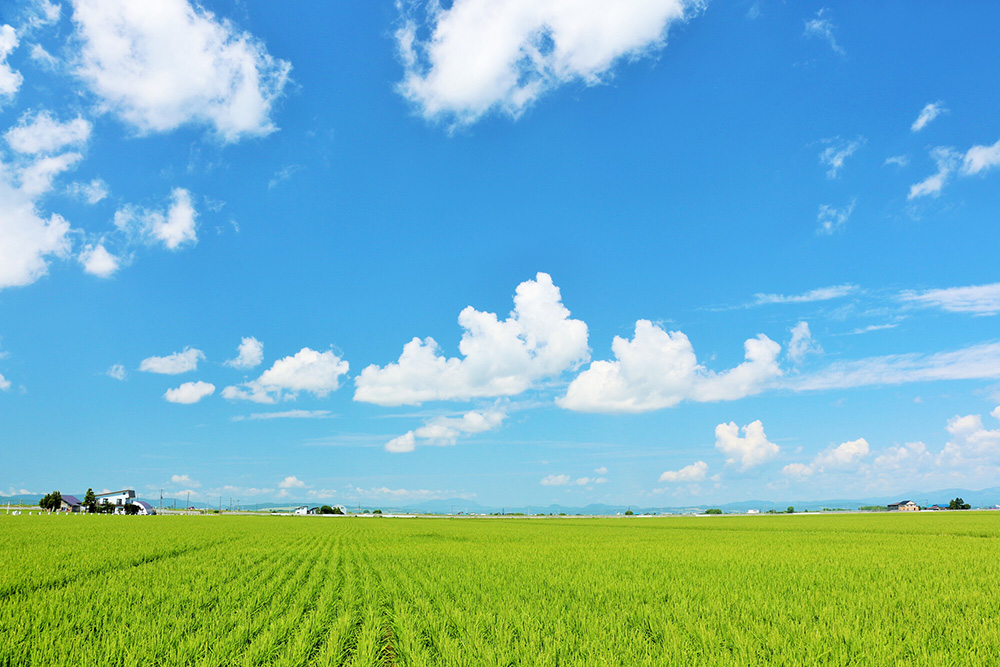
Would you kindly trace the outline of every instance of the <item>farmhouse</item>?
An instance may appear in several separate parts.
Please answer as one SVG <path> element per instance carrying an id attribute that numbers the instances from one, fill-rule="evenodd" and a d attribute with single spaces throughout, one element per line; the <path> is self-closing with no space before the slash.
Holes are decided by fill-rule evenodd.
<path id="1" fill-rule="evenodd" d="M 919 511 L 920 507 L 912 500 L 904 500 L 897 503 L 887 505 L 888 510 L 895 511 Z"/>
<path id="2" fill-rule="evenodd" d="M 62 495 L 59 510 L 73 513 L 77 513 L 81 511 L 82 505 L 80 501 L 75 496 L 69 495 Z"/>
<path id="3" fill-rule="evenodd" d="M 294 512 L 295 515 L 305 515 L 309 514 L 309 510 L 308 506 L 300 506 L 295 509 Z"/>
<path id="4" fill-rule="evenodd" d="M 136 497 L 135 491 L 130 489 L 94 495 L 98 504 L 109 504 L 124 508 L 124 506 L 132 503 Z"/>

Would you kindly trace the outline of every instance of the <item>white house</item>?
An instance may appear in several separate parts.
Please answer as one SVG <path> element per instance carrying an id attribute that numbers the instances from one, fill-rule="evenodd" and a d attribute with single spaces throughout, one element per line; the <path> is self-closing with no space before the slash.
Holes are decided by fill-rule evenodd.
<path id="1" fill-rule="evenodd" d="M 128 489 L 124 490 L 94 495 L 98 504 L 109 504 L 124 508 L 124 505 L 131 504 L 136 498 L 135 490 Z"/>
<path id="2" fill-rule="evenodd" d="M 309 511 L 308 506 L 302 506 L 295 508 L 294 513 L 296 515 L 308 515 Z"/>

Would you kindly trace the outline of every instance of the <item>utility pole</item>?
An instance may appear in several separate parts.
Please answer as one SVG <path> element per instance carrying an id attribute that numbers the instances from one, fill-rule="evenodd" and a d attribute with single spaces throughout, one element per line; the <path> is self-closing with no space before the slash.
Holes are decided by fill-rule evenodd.
<path id="1" fill-rule="evenodd" d="M 159 509 L 162 510 L 163 491 L 161 488 L 160 490 L 159 505 Z"/>
<path id="2" fill-rule="evenodd" d="M 186 509 L 190 507 L 190 491 L 188 491 L 187 496 L 187 500 Z"/>

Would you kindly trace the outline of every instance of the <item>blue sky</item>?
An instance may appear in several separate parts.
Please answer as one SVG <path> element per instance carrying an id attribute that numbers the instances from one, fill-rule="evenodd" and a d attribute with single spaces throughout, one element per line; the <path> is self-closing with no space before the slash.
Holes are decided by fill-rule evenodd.
<path id="1" fill-rule="evenodd" d="M 0 7 L 0 494 L 134 487 L 143 495 L 191 493 L 196 500 L 311 501 L 397 505 L 457 496 L 488 505 L 620 503 L 650 506 L 781 498 L 811 499 L 994 485 L 1000 466 L 1000 172 L 1000 63 L 993 35 L 1000 9 L 988 3 L 566 2 L 369 2 L 227 3 L 36 0 Z"/>

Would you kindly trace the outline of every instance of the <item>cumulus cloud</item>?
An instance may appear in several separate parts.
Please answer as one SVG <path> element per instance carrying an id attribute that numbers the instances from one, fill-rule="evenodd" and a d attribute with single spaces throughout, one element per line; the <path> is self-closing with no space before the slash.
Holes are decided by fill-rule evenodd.
<path id="1" fill-rule="evenodd" d="M 10 389 L 11 383 L 0 373 L 0 391 L 6 391 Z"/>
<path id="2" fill-rule="evenodd" d="M 7 143 L 13 150 L 25 154 L 51 154 L 69 146 L 80 145 L 86 142 L 91 132 L 91 123 L 81 117 L 64 122 L 57 121 L 47 110 L 33 114 L 29 112 L 22 115 L 17 125 L 9 129 L 4 136 Z"/>
<path id="3" fill-rule="evenodd" d="M 708 469 L 708 464 L 700 460 L 692 464 L 684 467 L 676 471 L 666 471 L 661 474 L 659 481 L 664 482 L 676 483 L 681 482 L 698 482 L 705 479 Z"/>
<path id="4" fill-rule="evenodd" d="M 767 440 L 761 421 L 757 420 L 741 428 L 744 436 L 740 437 L 740 427 L 734 422 L 720 424 L 715 428 L 716 441 L 715 446 L 727 456 L 727 464 L 738 464 L 742 471 L 763 464 L 778 454 L 779 446 Z"/>
<path id="5" fill-rule="evenodd" d="M 421 427 L 389 441 L 385 446 L 386 451 L 397 453 L 413 451 L 417 444 L 447 446 L 454 445 L 460 437 L 485 432 L 499 428 L 506 416 L 503 410 L 496 409 L 483 411 L 470 411 L 457 418 L 440 416 L 429 420 Z"/>
<path id="6" fill-rule="evenodd" d="M 981 415 L 956 416 L 948 421 L 946 429 L 951 437 L 937 459 L 941 465 L 952 467 L 962 467 L 979 464 L 1000 465 L 1000 429 L 989 429 L 985 427 Z M 991 412 L 991 416 L 1000 421 L 1000 405 Z"/>
<path id="7" fill-rule="evenodd" d="M 608 468 L 605 466 L 601 466 L 599 467 L 594 469 L 594 472 L 598 474 L 599 475 L 603 475 L 608 473 Z"/>
<path id="8" fill-rule="evenodd" d="M 594 86 L 608 78 L 615 64 L 624 59 L 634 60 L 657 52 L 665 46 L 668 27 L 693 15 L 704 3 L 700 0 L 638 0 L 630 2 L 607 2 L 596 0 L 569 3 L 558 0 L 458 0 L 446 8 L 441 2 L 426 3 L 426 17 L 418 16 L 415 3 L 401 3 L 404 16 L 395 38 L 405 72 L 397 90 L 418 108 L 425 118 L 460 125 L 472 123 L 492 109 L 516 118 L 544 93 L 572 81 Z"/>
<path id="9" fill-rule="evenodd" d="M 162 357 L 151 356 L 141 361 L 139 370 L 153 373 L 174 375 L 196 370 L 199 361 L 205 359 L 204 353 L 199 349 L 187 347 L 183 351 Z"/>
<path id="10" fill-rule="evenodd" d="M 1000 139 L 997 142 L 989 146 L 981 145 L 974 146 L 966 152 L 963 159 L 962 174 L 967 176 L 977 174 L 990 168 L 1000 165 Z"/>
<path id="11" fill-rule="evenodd" d="M 839 170 L 842 168 L 847 158 L 851 156 L 866 142 L 865 138 L 860 136 L 853 140 L 845 140 L 838 137 L 824 139 L 820 142 L 828 145 L 819 155 L 820 163 L 829 167 L 826 174 L 828 178 L 833 179 L 837 178 Z"/>
<path id="12" fill-rule="evenodd" d="M 855 207 L 856 200 L 852 200 L 847 207 L 839 209 L 827 204 L 821 204 L 818 208 L 816 233 L 820 235 L 831 235 L 840 230 L 845 226 Z"/>
<path id="13" fill-rule="evenodd" d="M 238 354 L 236 358 L 226 361 L 225 364 L 231 367 L 239 369 L 249 369 L 260 365 L 263 359 L 263 344 L 254 337 L 243 337 L 238 348 Z"/>
<path id="14" fill-rule="evenodd" d="M 1000 282 L 990 284 L 927 290 L 923 291 L 905 291 L 900 294 L 900 298 L 904 301 L 930 307 L 936 307 L 949 312 L 964 313 L 983 316 L 995 315 L 1000 313 Z"/>
<path id="15" fill-rule="evenodd" d="M 563 474 L 551 474 L 544 477 L 540 482 L 541 485 L 548 486 L 565 486 L 571 484 L 571 479 L 569 475 Z"/>
<path id="16" fill-rule="evenodd" d="M 0 106 L 14 97 L 23 82 L 23 76 L 18 72 L 12 69 L 7 62 L 7 58 L 19 44 L 15 29 L 9 25 L 0 25 Z"/>
<path id="17" fill-rule="evenodd" d="M 36 174 L 20 180 L 30 182 L 29 187 L 18 187 L 14 184 L 17 176 L 10 167 L 0 161 L 0 288 L 29 285 L 47 274 L 50 257 L 66 258 L 71 250 L 70 225 L 62 216 L 54 213 L 46 217 L 38 208 L 34 199 L 42 188 L 51 183 L 51 170 L 47 179 Z"/>
<path id="18" fill-rule="evenodd" d="M 73 20 L 81 49 L 75 72 L 100 99 L 103 106 L 143 133 L 168 131 L 187 123 L 208 125 L 224 142 L 235 142 L 246 136 L 267 135 L 276 129 L 271 119 L 273 108 L 289 79 L 290 63 L 271 56 L 261 41 L 199 6 L 193 6 L 186 0 L 162 0 L 152 4 L 127 0 L 73 0 Z"/>
<path id="19" fill-rule="evenodd" d="M 110 378 L 121 381 L 125 380 L 127 377 L 127 373 L 125 367 L 121 364 L 115 364 L 108 368 L 108 370 L 104 373 Z"/>
<path id="20" fill-rule="evenodd" d="M 937 102 L 929 103 L 923 108 L 917 118 L 911 126 L 911 132 L 919 132 L 931 122 L 943 113 L 947 113 L 948 109 L 945 108 L 942 100 Z"/>
<path id="21" fill-rule="evenodd" d="M 307 485 L 295 476 L 288 476 L 278 483 L 278 488 L 284 489 L 303 488 Z"/>
<path id="22" fill-rule="evenodd" d="M 800 376 L 786 382 L 789 388 L 799 391 L 809 391 L 900 384 L 925 381 L 996 378 L 1000 377 L 1000 343 L 986 343 L 948 352 L 929 354 L 902 354 L 878 356 L 852 361 L 837 362 L 813 373 Z"/>
<path id="23" fill-rule="evenodd" d="M 106 198 L 109 194 L 109 189 L 106 182 L 99 178 L 93 179 L 88 183 L 75 182 L 70 184 L 67 190 L 69 194 L 91 205 L 95 204 Z"/>
<path id="24" fill-rule="evenodd" d="M 248 400 L 260 403 L 273 403 L 280 400 L 294 400 L 299 392 L 306 391 L 318 397 L 324 397 L 339 388 L 341 377 L 349 372 L 349 364 L 331 351 L 321 352 L 305 347 L 295 354 L 278 360 L 257 379 L 239 386 L 230 386 L 223 389 L 222 396 L 228 399 Z"/>
<path id="25" fill-rule="evenodd" d="M 908 195 L 908 200 L 926 196 L 937 196 L 948 181 L 953 173 L 958 167 L 962 155 L 950 147 L 939 146 L 932 149 L 930 154 L 936 165 L 937 171 L 920 182 L 912 185 Z"/>
<path id="26" fill-rule="evenodd" d="M 788 346 L 787 353 L 788 357 L 793 361 L 797 363 L 801 362 L 807 354 L 814 353 L 822 353 L 822 348 L 813 338 L 808 323 L 804 321 L 800 321 L 791 330 L 791 339 Z"/>
<path id="27" fill-rule="evenodd" d="M 382 367 L 370 365 L 357 377 L 354 400 L 382 405 L 416 404 L 433 400 L 465 400 L 477 397 L 509 396 L 523 392 L 541 380 L 557 376 L 566 370 L 575 368 L 589 359 L 587 324 L 569 318 L 570 312 L 562 303 L 560 291 L 548 274 L 538 272 L 536 279 L 521 283 L 516 289 L 514 309 L 506 320 L 500 320 L 496 314 L 478 311 L 469 306 L 460 313 L 458 321 L 464 332 L 459 347 L 462 357 L 447 358 L 440 353 L 438 343 L 431 338 L 415 338 L 405 345 L 398 361 Z"/>
<path id="28" fill-rule="evenodd" d="M 903 469 L 918 469 L 931 462 L 933 457 L 929 453 L 926 446 L 923 442 L 910 442 L 900 446 L 889 447 L 877 456 L 873 462 L 874 469 L 881 471 Z"/>
<path id="29" fill-rule="evenodd" d="M 805 27 L 804 36 L 809 37 L 814 37 L 826 42 L 833 51 L 842 56 L 846 55 L 846 51 L 839 44 L 834 33 L 836 27 L 828 16 L 829 8 L 822 8 L 816 14 L 814 18 L 805 21 Z"/>
<path id="30" fill-rule="evenodd" d="M 31 197 L 36 197 L 49 191 L 56 176 L 74 167 L 83 157 L 78 153 L 67 153 L 56 156 L 47 156 L 39 158 L 21 168 L 19 176 L 21 191 Z"/>
<path id="31" fill-rule="evenodd" d="M 170 203 L 166 208 L 146 208 L 128 204 L 118 209 L 114 217 L 114 226 L 130 238 L 147 243 L 161 243 L 170 250 L 176 250 L 186 244 L 193 245 L 197 243 L 197 213 L 193 206 L 190 192 L 183 188 L 173 188 Z"/>
<path id="32" fill-rule="evenodd" d="M 171 476 L 171 483 L 193 488 L 200 488 L 201 483 L 192 479 L 186 474 L 178 475 L 176 474 Z"/>
<path id="33" fill-rule="evenodd" d="M 174 389 L 170 389 L 165 392 L 164 397 L 168 402 L 182 404 L 191 404 L 196 403 L 215 392 L 215 387 L 213 384 L 201 381 L 195 382 L 187 382 Z"/>
<path id="34" fill-rule="evenodd" d="M 107 251 L 103 244 L 91 245 L 88 244 L 80 253 L 77 260 L 82 264 L 86 272 L 99 277 L 107 278 L 113 275 L 120 267 L 120 259 Z"/>
<path id="35" fill-rule="evenodd" d="M 566 409 L 585 412 L 636 413 L 671 407 L 685 400 L 706 402 L 737 399 L 760 392 L 783 373 L 776 362 L 781 346 L 762 334 L 744 343 L 746 361 L 729 370 L 719 373 L 707 369 L 698 363 L 693 347 L 685 334 L 679 331 L 667 332 L 647 320 L 638 320 L 632 341 L 615 336 L 612 345 L 615 361 L 595 361 L 571 382 L 565 395 L 557 400 L 557 404 Z"/>

